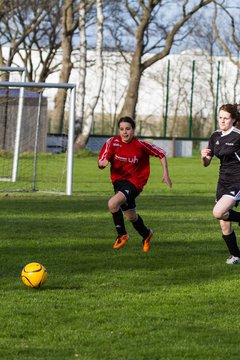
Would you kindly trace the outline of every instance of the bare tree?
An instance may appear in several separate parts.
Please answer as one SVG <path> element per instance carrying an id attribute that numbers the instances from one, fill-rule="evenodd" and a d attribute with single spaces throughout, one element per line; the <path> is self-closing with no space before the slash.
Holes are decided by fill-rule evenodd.
<path id="1" fill-rule="evenodd" d="M 201 82 L 201 91 L 198 96 L 198 110 L 194 113 L 199 115 L 200 119 L 194 119 L 193 124 L 200 124 L 199 132 L 204 133 L 204 136 L 208 136 L 214 129 L 215 123 L 216 90 L 217 86 L 218 59 L 215 56 L 223 52 L 217 41 L 212 25 L 213 17 L 211 16 L 204 17 L 199 14 L 193 20 L 194 29 L 188 38 L 191 49 L 197 48 L 202 59 L 196 62 L 196 73 L 202 81 Z M 210 14 L 213 15 L 213 8 Z M 204 124 L 200 123 L 204 120 Z M 199 108 L 200 103 L 202 108 Z"/>
<path id="2" fill-rule="evenodd" d="M 76 131 L 76 138 L 82 130 L 84 116 L 85 100 L 85 96 L 86 92 L 85 91 L 86 83 L 87 61 L 87 52 L 86 29 L 86 1 L 81 1 L 79 8 L 79 19 L 80 41 L 80 45 L 79 54 L 80 58 L 79 71 L 79 80 L 77 89 L 76 110 L 76 125 L 75 123 Z"/>
<path id="3" fill-rule="evenodd" d="M 146 33 L 153 17 L 154 8 L 161 3 L 161 1 L 149 0 L 147 7 L 143 1 L 138 1 L 143 15 L 136 14 L 135 10 L 130 6 L 128 1 L 126 1 L 129 12 L 137 25 L 135 35 L 136 45 L 130 65 L 130 71 L 128 89 L 123 107 L 120 116 L 127 115 L 134 116 L 137 102 L 138 100 L 138 91 L 142 73 L 151 65 L 168 55 L 174 43 L 175 36 L 185 24 L 198 10 L 211 3 L 212 0 L 199 1 L 199 4 L 187 11 L 186 8 L 187 1 L 185 1 L 182 10 L 182 15 L 180 19 L 176 21 L 171 30 L 166 35 L 163 49 L 146 60 L 143 59 Z"/>
<path id="4" fill-rule="evenodd" d="M 77 135 L 76 144 L 77 148 L 83 147 L 86 143 L 93 124 L 94 111 L 100 95 L 103 78 L 103 63 L 102 50 L 104 45 L 106 49 L 118 49 L 129 65 L 129 76 L 127 80 L 127 91 L 124 87 L 124 104 L 118 113 L 131 116 L 135 115 L 141 78 L 145 70 L 168 55 L 173 47 L 184 39 L 191 32 L 193 27 L 190 21 L 194 15 L 215 0 L 183 0 L 176 2 L 172 0 L 105 0 L 103 5 L 102 0 L 45 0 L 31 0 L 26 3 L 21 0 L 13 0 L 6 2 L 0 1 L 0 20 L 3 25 L 0 28 L 0 64 L 11 65 L 16 54 L 22 55 L 22 61 L 28 68 L 29 79 L 35 80 L 38 72 L 40 81 L 44 81 L 48 75 L 58 67 L 60 71 L 59 82 L 68 82 L 73 65 L 72 60 L 73 42 L 73 36 L 76 34 L 80 36 L 80 79 L 78 85 L 78 103 L 77 114 L 82 127 Z M 88 45 L 96 48 L 96 56 L 95 63 L 96 79 L 90 99 L 87 104 L 85 100 L 86 92 L 85 78 L 88 65 L 86 59 Z M 87 14 L 95 3 L 98 13 L 98 21 L 97 44 L 87 43 L 85 34 Z M 53 113 L 52 132 L 57 132 L 62 128 L 66 95 L 65 90 L 59 90 L 55 99 L 55 108 Z M 4 60 L 1 50 L 1 45 L 11 42 L 11 48 L 8 58 Z M 58 48 L 62 49 L 62 58 L 61 67 L 52 62 Z M 33 48 L 37 49 L 40 59 L 39 65 L 35 68 L 32 61 Z M 6 3 L 11 5 L 8 9 L 6 16 L 1 16 L 3 7 Z M 47 57 L 42 56 L 42 48 L 48 51 Z M 108 25 L 103 29 L 103 11 L 106 16 L 104 22 Z M 20 44 L 25 51 L 20 52 Z M 171 6 L 174 11 L 168 11 Z"/>
<path id="5" fill-rule="evenodd" d="M 134 48 L 129 66 L 129 77 L 128 88 L 124 104 L 122 108 L 120 116 L 128 115 L 135 116 L 136 107 L 138 100 L 138 92 L 142 74 L 148 68 L 168 55 L 174 44 L 182 38 L 177 39 L 176 36 L 180 34 L 180 30 L 185 30 L 181 38 L 186 37 L 189 31 L 186 29 L 185 25 L 195 13 L 214 1 L 212 0 L 199 0 L 196 6 L 190 7 L 190 1 L 182 1 L 182 9 L 176 8 L 175 13 L 173 10 L 170 18 L 171 11 L 167 12 L 169 7 L 176 3 L 172 1 L 152 0 L 144 1 L 140 0 L 136 1 L 125 0 L 125 6 L 128 14 L 127 18 L 131 20 L 131 27 L 128 26 L 124 20 L 124 15 L 126 18 L 126 10 L 120 18 L 119 14 L 121 9 L 118 10 L 118 14 L 119 22 L 115 17 L 115 29 L 110 26 L 113 35 L 117 44 L 121 47 L 123 38 L 126 42 L 127 33 L 130 38 L 134 38 L 134 42 L 130 42 L 130 47 L 134 46 Z M 120 33 L 124 26 L 125 36 Z M 159 13 L 165 7 L 165 12 Z M 147 52 L 150 56 L 146 57 Z M 115 2 L 115 7 L 118 5 Z"/>
<path id="6" fill-rule="evenodd" d="M 76 24 L 74 24 L 74 0 L 64 0 L 64 4 L 62 10 L 62 38 L 61 42 L 62 56 L 62 64 L 59 79 L 59 83 L 67 83 L 69 79 L 72 67 L 71 57 L 72 53 L 72 39 Z M 65 89 L 58 89 L 55 98 L 55 104 L 53 113 L 51 117 L 51 133 L 61 133 L 63 128 L 64 120 L 64 112 L 65 104 L 67 93 Z"/>
<path id="7" fill-rule="evenodd" d="M 76 125 L 75 123 L 76 131 L 76 138 L 82 130 L 83 125 L 85 105 L 86 89 L 87 60 L 87 37 L 86 33 L 87 21 L 86 22 L 87 14 L 92 10 L 95 0 L 80 1 L 79 8 L 79 33 L 80 31 L 79 38 L 79 68 L 79 80 L 77 86 L 76 112 Z"/>
<path id="8" fill-rule="evenodd" d="M 1 9 L 5 12 L 4 16 L 0 16 L 0 66 L 12 66 L 16 53 L 22 60 L 22 65 L 27 68 L 27 76 L 29 81 L 36 81 L 38 72 L 39 81 L 45 81 L 46 77 L 55 70 L 55 65 L 51 67 L 52 62 L 60 45 L 59 39 L 59 11 L 61 0 L 54 0 L 50 2 L 46 0 L 37 1 L 37 0 L 28 1 L 27 4 L 20 0 L 13 0 L 4 3 Z M 2 48 L 6 43 L 9 47 L 8 55 L 4 59 Z M 36 60 L 36 54 L 39 54 L 39 62 L 38 66 L 33 67 L 33 56 Z M 43 58 L 42 53 L 43 48 L 49 53 Z"/>
<path id="9" fill-rule="evenodd" d="M 96 74 L 95 79 L 96 79 L 95 83 L 93 87 L 92 94 L 91 98 L 86 107 L 86 109 L 82 128 L 75 141 L 75 148 L 77 149 L 84 148 L 88 140 L 91 129 L 93 122 L 94 110 L 98 101 L 100 94 L 102 86 L 103 76 L 103 60 L 102 56 L 103 36 L 103 7 L 102 0 L 96 0 L 97 10 L 97 34 L 96 57 L 96 71 L 95 69 Z"/>
<path id="10" fill-rule="evenodd" d="M 240 7 L 235 5 L 234 10 L 230 11 L 224 3 L 224 0 L 223 3 L 214 2 L 214 4 L 213 29 L 216 37 L 219 44 L 226 54 L 232 63 L 240 68 L 240 64 L 239 57 L 233 55 L 239 54 L 240 48 L 240 42 L 239 31 L 235 30 L 239 28 L 239 16 L 234 17 L 234 13 L 238 10 L 237 14 L 239 14 Z M 231 29 L 226 32 L 220 31 L 217 23 L 218 17 L 218 11 L 219 7 L 225 15 L 225 19 L 228 20 L 228 29 Z"/>

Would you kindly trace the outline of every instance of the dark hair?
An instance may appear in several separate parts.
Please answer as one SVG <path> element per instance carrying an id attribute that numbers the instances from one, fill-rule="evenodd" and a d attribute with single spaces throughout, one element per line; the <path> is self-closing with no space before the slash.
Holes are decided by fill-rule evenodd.
<path id="1" fill-rule="evenodd" d="M 129 125 L 130 123 L 133 129 L 137 128 L 136 127 L 135 121 L 130 117 L 126 116 L 127 117 L 123 117 L 118 120 L 118 129 L 120 125 L 120 123 L 125 122 L 129 123 Z"/>
<path id="2" fill-rule="evenodd" d="M 240 128 L 240 105 L 238 104 L 222 104 L 224 105 L 220 106 L 219 111 L 222 110 L 227 112 L 230 113 L 232 119 L 234 120 L 233 125 L 239 128 Z"/>

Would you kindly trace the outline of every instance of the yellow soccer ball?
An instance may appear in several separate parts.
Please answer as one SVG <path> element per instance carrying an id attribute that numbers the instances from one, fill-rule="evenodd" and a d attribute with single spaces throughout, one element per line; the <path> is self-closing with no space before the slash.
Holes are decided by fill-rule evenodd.
<path id="1" fill-rule="evenodd" d="M 24 266 L 21 273 L 21 278 L 24 284 L 29 287 L 36 288 L 40 288 L 46 281 L 48 277 L 48 275 L 47 271 L 45 267 L 39 263 L 35 262 L 31 262 Z"/>

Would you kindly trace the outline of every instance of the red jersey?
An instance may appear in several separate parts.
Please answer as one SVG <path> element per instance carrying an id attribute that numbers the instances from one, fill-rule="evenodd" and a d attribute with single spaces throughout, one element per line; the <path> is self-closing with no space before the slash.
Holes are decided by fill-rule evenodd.
<path id="1" fill-rule="evenodd" d="M 111 164 L 111 180 L 113 184 L 117 180 L 127 180 L 134 184 L 138 191 L 141 192 L 144 186 L 147 182 L 149 177 L 150 171 L 149 157 L 152 156 L 160 158 L 160 159 L 166 156 L 165 151 L 157 146 L 140 140 L 134 137 L 129 144 L 122 141 L 120 136 L 115 136 L 108 139 L 103 146 L 100 152 L 98 160 L 102 160 L 107 159 Z"/>

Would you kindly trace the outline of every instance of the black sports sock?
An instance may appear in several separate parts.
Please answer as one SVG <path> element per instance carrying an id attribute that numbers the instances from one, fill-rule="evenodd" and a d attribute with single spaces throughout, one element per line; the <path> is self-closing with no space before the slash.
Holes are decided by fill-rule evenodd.
<path id="1" fill-rule="evenodd" d="M 121 209 L 120 208 L 117 212 L 113 213 L 112 212 L 113 220 L 119 237 L 120 236 L 127 234 L 125 227 L 124 222 L 123 214 Z"/>
<path id="2" fill-rule="evenodd" d="M 149 230 L 144 224 L 143 220 L 140 215 L 137 215 L 138 217 L 136 221 L 132 223 L 134 227 L 140 235 L 144 238 L 146 238 L 149 234 Z"/>
<path id="3" fill-rule="evenodd" d="M 234 230 L 231 234 L 227 235 L 222 235 L 223 238 L 228 248 L 231 255 L 238 257 L 240 257 L 240 251 L 237 244 L 236 236 Z"/>
<path id="4" fill-rule="evenodd" d="M 231 209 L 229 211 L 229 215 L 227 219 L 225 220 L 227 221 L 240 222 L 240 212 L 235 211 Z"/>

